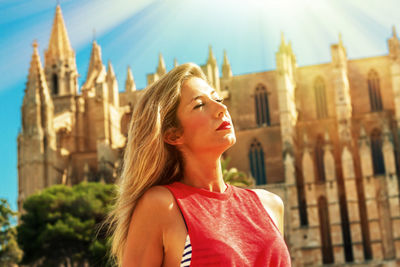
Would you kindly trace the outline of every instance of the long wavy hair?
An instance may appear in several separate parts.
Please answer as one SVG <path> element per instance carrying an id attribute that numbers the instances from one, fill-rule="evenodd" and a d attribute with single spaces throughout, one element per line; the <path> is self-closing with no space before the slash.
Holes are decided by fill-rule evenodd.
<path id="1" fill-rule="evenodd" d="M 207 80 L 200 67 L 192 63 L 186 63 L 176 67 L 164 75 L 157 81 L 146 88 L 135 108 L 130 123 L 127 144 L 125 149 L 121 175 L 117 182 L 117 197 L 114 209 L 110 212 L 108 222 L 110 226 L 111 238 L 111 253 L 118 265 L 122 266 L 122 258 L 129 228 L 130 220 L 138 200 L 149 188 L 155 185 L 169 184 L 182 178 L 183 170 L 183 161 L 181 153 L 174 146 L 164 142 L 164 135 L 167 130 L 174 127 L 180 130 L 180 124 L 177 117 L 177 111 L 180 100 L 182 83 L 192 77 L 196 77 Z"/>

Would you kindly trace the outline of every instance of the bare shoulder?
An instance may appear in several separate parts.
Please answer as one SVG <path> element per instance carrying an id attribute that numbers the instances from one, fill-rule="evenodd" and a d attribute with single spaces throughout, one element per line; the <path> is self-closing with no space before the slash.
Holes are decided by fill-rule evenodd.
<path id="1" fill-rule="evenodd" d="M 132 214 L 125 247 L 124 251 L 129 251 L 129 253 L 124 253 L 123 260 L 123 266 L 160 266 L 163 259 L 163 234 L 165 227 L 171 219 L 170 207 L 174 200 L 172 195 L 167 188 L 160 186 L 154 186 L 149 189 L 139 198 Z"/>
<path id="2" fill-rule="evenodd" d="M 284 204 L 281 198 L 277 195 L 264 189 L 252 189 L 258 196 L 264 206 L 266 206 L 270 208 L 277 209 L 279 210 L 284 208 Z"/>
<path id="3" fill-rule="evenodd" d="M 281 198 L 277 195 L 264 189 L 252 189 L 257 195 L 265 209 L 268 213 L 273 221 L 283 235 L 283 228 L 284 204 Z"/>
<path id="4" fill-rule="evenodd" d="M 167 207 L 173 202 L 174 202 L 174 198 L 171 192 L 166 188 L 162 186 L 153 186 L 144 193 L 139 199 L 137 205 L 142 205 L 147 207 L 148 208 L 150 207 L 159 209 L 163 209 Z"/>

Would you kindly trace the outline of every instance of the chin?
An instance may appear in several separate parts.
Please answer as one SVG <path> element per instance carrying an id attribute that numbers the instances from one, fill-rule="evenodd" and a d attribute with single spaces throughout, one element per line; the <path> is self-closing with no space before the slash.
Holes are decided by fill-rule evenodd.
<path id="1" fill-rule="evenodd" d="M 232 146 L 236 143 L 236 137 L 234 133 L 233 133 L 231 134 L 230 134 L 226 136 L 225 135 L 226 146 L 225 150 L 229 149 Z"/>

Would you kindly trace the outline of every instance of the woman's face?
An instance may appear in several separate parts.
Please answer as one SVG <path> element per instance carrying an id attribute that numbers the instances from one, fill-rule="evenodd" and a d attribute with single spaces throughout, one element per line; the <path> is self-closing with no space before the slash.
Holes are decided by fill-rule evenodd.
<path id="1" fill-rule="evenodd" d="M 218 94 L 205 80 L 195 77 L 184 81 L 181 90 L 181 99 L 178 107 L 177 114 L 181 127 L 181 132 L 179 136 L 179 142 L 178 147 L 184 152 L 188 150 L 195 153 L 222 153 L 237 141 L 231 119 L 226 107 L 222 102 L 222 98 Z"/>

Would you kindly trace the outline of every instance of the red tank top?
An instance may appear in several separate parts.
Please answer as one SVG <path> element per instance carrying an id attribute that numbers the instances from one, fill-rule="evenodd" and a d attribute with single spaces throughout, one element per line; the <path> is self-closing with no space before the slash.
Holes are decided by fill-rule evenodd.
<path id="1" fill-rule="evenodd" d="M 273 267 L 283 267 L 290 266 L 290 256 L 284 240 L 280 232 L 267 213 L 255 192 L 229 185 L 224 193 L 211 192 L 204 189 L 192 187 L 179 182 L 165 186 L 171 191 L 177 202 L 185 221 L 192 246 L 192 253 L 191 266 L 198 267 L 220 266 Z"/>

